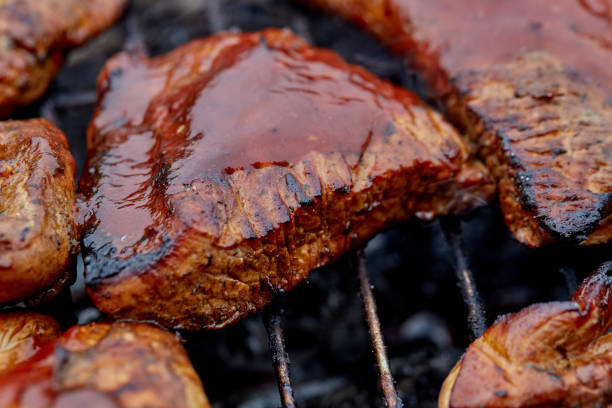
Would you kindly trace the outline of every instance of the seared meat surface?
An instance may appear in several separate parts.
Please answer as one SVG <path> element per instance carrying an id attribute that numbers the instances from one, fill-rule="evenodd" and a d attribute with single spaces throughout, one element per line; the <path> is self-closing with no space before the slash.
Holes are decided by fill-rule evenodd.
<path id="1" fill-rule="evenodd" d="M 84 326 L 75 326 L 62 335 L 40 340 L 40 344 L 23 337 L 17 341 L 17 347 L 32 348 L 33 356 L 0 375 L 0 406 L 14 408 L 79 408 L 83 407 L 102 408 L 135 408 L 150 407 L 207 408 L 209 405 L 200 380 L 191 365 L 185 351 L 176 336 L 159 328 L 139 323 L 116 322 L 112 323 L 94 323 Z M 24 314 L 22 321 L 12 318 L 0 327 L 0 336 L 12 335 L 15 330 L 23 330 L 22 325 L 41 325 L 39 316 Z"/>
<path id="2" fill-rule="evenodd" d="M 495 1 L 481 0 L 308 0 L 338 13 L 369 29 L 394 51 L 406 56 L 423 75 L 435 96 L 444 101 L 452 118 L 467 132 L 499 181 L 501 203 L 506 222 L 519 242 L 535 247 L 558 240 L 589 245 L 612 240 L 612 124 L 611 120 L 612 74 L 609 63 L 612 58 L 612 1 L 544 0 Z"/>
<path id="3" fill-rule="evenodd" d="M 16 312 L 14 313 L 6 313 L 0 314 L 0 375 L 10 371 L 17 366 L 30 358 L 39 351 L 44 344 L 54 340 L 61 335 L 61 330 L 58 324 L 52 317 L 32 312 Z"/>
<path id="4" fill-rule="evenodd" d="M 16 106 L 26 105 L 37 99 L 43 94 L 61 66 L 66 52 L 70 49 L 82 44 L 117 20 L 128 0 L 0 0 L 0 116 L 8 116 Z"/>
<path id="5" fill-rule="evenodd" d="M 612 100 L 596 88 L 584 82 L 581 78 L 566 71 L 560 61 L 550 54 L 531 52 L 506 63 L 497 64 L 486 69 L 467 71 L 454 78 L 457 91 L 449 105 L 451 116 L 470 130 L 469 136 L 480 145 L 483 157 L 499 181 L 500 203 L 509 227 L 519 241 L 535 245 L 557 238 L 593 244 L 609 241 L 612 236 Z"/>
<path id="6" fill-rule="evenodd" d="M 75 219 L 75 162 L 68 148 L 68 144 L 64 134 L 51 123 L 45 120 L 35 120 L 0 122 L 0 303 L 19 301 L 28 298 L 30 302 L 38 302 L 52 298 L 71 280 L 71 264 L 78 241 Z"/>
<path id="7" fill-rule="evenodd" d="M 99 103 L 88 132 L 88 160 L 81 184 L 86 278 L 89 293 L 99 309 L 113 316 L 154 320 L 171 327 L 194 329 L 223 327 L 264 306 L 275 292 L 290 289 L 306 278 L 311 270 L 328 263 L 391 224 L 415 215 L 428 220 L 439 214 L 461 213 L 488 202 L 494 189 L 482 167 L 471 159 L 459 134 L 436 113 L 422 104 L 416 96 L 341 60 L 334 52 L 313 48 L 289 31 L 271 29 L 256 33 L 218 35 L 190 43 L 166 55 L 155 58 L 119 54 L 106 65 L 99 79 Z"/>
<path id="8" fill-rule="evenodd" d="M 515 314 L 502 317 L 470 346 L 462 358 L 449 375 L 443 386 L 439 401 L 439 408 L 514 407 L 599 407 L 612 405 L 612 333 L 606 333 L 612 325 L 612 262 L 608 262 L 583 282 L 570 301 L 535 304 Z"/>

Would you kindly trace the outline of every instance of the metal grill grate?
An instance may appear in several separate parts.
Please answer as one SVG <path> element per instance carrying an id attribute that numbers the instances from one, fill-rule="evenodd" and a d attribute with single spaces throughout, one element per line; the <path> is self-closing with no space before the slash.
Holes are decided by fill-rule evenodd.
<path id="1" fill-rule="evenodd" d="M 382 391 L 385 407 L 396 408 L 402 408 L 403 404 L 396 391 L 380 326 L 380 320 L 377 313 L 375 301 L 364 257 L 363 250 L 358 250 L 354 256 L 354 263 L 360 285 L 360 292 L 363 303 L 364 312 L 378 366 L 380 387 Z M 484 331 L 486 326 L 483 307 L 478 294 L 472 273 L 468 266 L 462 242 L 460 221 L 455 218 L 448 218 L 443 221 L 443 228 L 452 247 L 455 260 L 456 275 L 464 300 L 469 311 L 468 322 L 474 337 L 480 336 Z M 281 400 L 283 408 L 292 408 L 296 406 L 294 399 L 294 393 L 291 383 L 288 354 L 285 352 L 283 333 L 280 320 L 280 309 L 275 305 L 271 305 L 264 313 L 264 321 L 269 334 L 269 344 L 276 373 Z"/>

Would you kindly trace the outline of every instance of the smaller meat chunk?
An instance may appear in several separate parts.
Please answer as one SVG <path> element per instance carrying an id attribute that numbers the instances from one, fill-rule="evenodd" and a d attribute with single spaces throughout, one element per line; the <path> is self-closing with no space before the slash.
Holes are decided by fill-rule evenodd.
<path id="1" fill-rule="evenodd" d="M 31 303 L 41 302 L 53 297 L 71 281 L 73 255 L 78 247 L 77 229 L 75 225 L 75 161 L 70 153 L 65 135 L 51 123 L 45 120 L 36 120 L 0 122 L 0 304 L 19 301 L 26 299 Z"/>
<path id="2" fill-rule="evenodd" d="M 570 301 L 536 304 L 517 313 L 502 317 L 467 349 L 465 354 L 446 379 L 439 398 L 439 408 L 520 407 L 602 407 L 612 405 L 612 333 L 607 333 L 612 325 L 612 262 L 607 262 L 582 283 Z"/>
<path id="3" fill-rule="evenodd" d="M 128 0 L 1 0 L 0 5 L 0 117 L 7 116 L 18 106 L 26 105 L 41 97 L 61 67 L 67 51 L 82 44 L 118 19 Z"/>
<path id="4" fill-rule="evenodd" d="M 38 313 L 28 312 L 17 312 L 0 314 L 0 375 L 10 371 L 17 366 L 30 358 L 39 351 L 44 344 L 54 340 L 61 335 L 61 330 L 58 324 L 52 317 Z"/>
<path id="5" fill-rule="evenodd" d="M 456 90 L 449 99 L 449 113 L 468 133 L 475 145 L 479 146 L 481 156 L 498 180 L 501 208 L 507 225 L 518 241 L 533 247 L 556 241 L 561 241 L 584 244 L 600 244 L 612 240 L 612 99 L 598 89 L 588 84 L 580 74 L 568 68 L 555 56 L 547 52 L 529 52 L 507 62 L 482 69 L 466 71 L 454 78 Z"/>
<path id="6" fill-rule="evenodd" d="M 74 327 L 55 339 L 49 339 L 36 345 L 39 350 L 28 359 L 0 374 L 0 406 L 15 408 L 75 408 L 79 407 L 102 408 L 165 408 L 169 407 L 186 408 L 206 408 L 210 407 L 199 378 L 190 363 L 186 353 L 176 336 L 157 327 L 139 323 L 115 322 L 111 323 L 96 323 Z M 4 337 L 24 326 L 40 325 L 40 316 L 25 314 L 20 317 L 14 315 L 9 323 L 1 326 L 0 336 Z M 16 342 L 16 346 L 34 350 L 34 343 L 26 337 Z"/>

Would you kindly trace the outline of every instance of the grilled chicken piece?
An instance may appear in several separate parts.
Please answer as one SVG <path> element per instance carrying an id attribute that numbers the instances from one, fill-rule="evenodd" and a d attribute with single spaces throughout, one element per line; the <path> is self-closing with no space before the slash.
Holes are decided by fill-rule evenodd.
<path id="1" fill-rule="evenodd" d="M 62 132 L 47 120 L 35 120 L 0 122 L 0 304 L 28 299 L 29 304 L 51 299 L 70 282 L 73 256 L 78 246 L 78 241 L 75 217 L 75 162 L 69 151 L 67 140 Z"/>
<path id="2" fill-rule="evenodd" d="M 583 282 L 570 301 L 536 304 L 515 314 L 503 316 L 467 349 L 465 354 L 446 379 L 439 398 L 439 408 L 522 407 L 602 407 L 612 405 L 612 333 L 606 333 L 612 325 L 612 262 L 608 262 Z"/>
<path id="3" fill-rule="evenodd" d="M 311 47 L 289 31 L 272 29 L 257 33 L 223 34 L 192 42 L 164 56 L 152 58 L 119 54 L 106 65 L 99 79 L 99 104 L 88 132 L 88 159 L 81 185 L 86 279 L 90 296 L 101 310 L 116 317 L 154 320 L 166 326 L 191 329 L 220 328 L 266 305 L 274 292 L 291 289 L 313 269 L 325 265 L 392 223 L 414 216 L 429 219 L 439 214 L 461 213 L 488 202 L 494 189 L 483 169 L 471 159 L 460 136 L 441 116 L 422 104 L 416 96 L 341 60 L 335 53 Z"/>
<path id="4" fill-rule="evenodd" d="M 26 105 L 41 97 L 61 66 L 66 52 L 70 49 L 80 45 L 103 30 L 117 20 L 128 0 L 0 0 L 0 117 L 9 115 L 18 106 Z"/>
<path id="5" fill-rule="evenodd" d="M 0 328 L 0 338 L 7 338 L 17 347 L 23 349 L 22 354 L 29 353 L 32 357 L 0 373 L 0 406 L 10 408 L 69 408 L 73 407 L 110 408 L 172 407 L 183 408 L 206 408 L 210 406 L 199 378 L 190 363 L 187 355 L 179 341 L 174 335 L 151 325 L 125 322 L 103 323 L 94 323 L 84 326 L 76 326 L 60 336 L 56 329 L 56 323 L 32 314 L 3 318 Z M 49 330 L 53 331 L 43 338 L 39 333 L 35 340 L 22 336 L 28 330 L 36 335 L 37 330 Z M 13 334 L 18 331 L 19 339 Z"/>
<path id="6" fill-rule="evenodd" d="M 436 96 L 445 102 L 452 119 L 468 133 L 499 182 L 501 204 L 507 225 L 519 241 L 533 247 L 558 240 L 586 244 L 606 243 L 612 239 L 612 71 L 609 66 L 612 55 L 612 1 L 546 0 L 372 0 L 307 0 L 345 16 L 370 30 L 393 50 L 408 57 L 425 78 Z"/>
<path id="7" fill-rule="evenodd" d="M 61 335 L 61 330 L 57 322 L 52 318 L 48 316 L 32 312 L 0 313 L 0 376 L 3 374 L 12 370 L 17 366 L 30 358 L 40 350 L 43 345 L 54 340 Z"/>

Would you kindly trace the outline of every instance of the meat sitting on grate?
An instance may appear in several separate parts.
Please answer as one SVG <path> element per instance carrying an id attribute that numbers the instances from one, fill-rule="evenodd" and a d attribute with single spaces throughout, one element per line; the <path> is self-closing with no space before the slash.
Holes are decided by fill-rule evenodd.
<path id="1" fill-rule="evenodd" d="M 75 162 L 68 148 L 68 144 L 64 134 L 51 123 L 45 120 L 35 120 L 0 122 L 0 304 L 28 299 L 31 304 L 50 299 L 69 283 L 71 277 L 73 254 L 78 246 L 78 239 L 75 218 Z"/>
<path id="2" fill-rule="evenodd" d="M 82 44 L 117 20 L 128 0 L 1 0 L 0 5 L 0 117 L 9 115 L 16 107 L 28 104 L 39 98 L 43 94 L 61 66 L 66 52 L 70 49 Z"/>
<path id="3" fill-rule="evenodd" d="M 325 265 L 393 223 L 415 215 L 428 220 L 439 214 L 462 213 L 488 202 L 494 190 L 483 167 L 471 159 L 460 136 L 440 115 L 423 105 L 416 96 L 341 60 L 334 52 L 313 48 L 291 32 L 272 29 L 257 33 L 223 34 L 192 42 L 164 56 L 152 58 L 119 54 L 106 65 L 99 79 L 99 104 L 88 132 L 88 158 L 85 175 L 81 181 L 86 278 L 89 293 L 100 310 L 116 317 L 154 320 L 168 326 L 187 329 L 218 328 L 242 318 L 269 302 L 274 292 L 288 290 L 307 277 L 310 270 Z"/>
<path id="4" fill-rule="evenodd" d="M 570 301 L 536 304 L 515 314 L 504 316 L 471 345 L 445 381 L 439 399 L 439 408 L 516 407 L 599 407 L 612 405 L 612 333 L 606 333 L 612 325 L 612 262 L 608 262 L 583 282 Z"/>
<path id="5" fill-rule="evenodd" d="M 372 31 L 395 52 L 408 56 L 427 81 L 435 95 L 446 103 L 451 118 L 466 131 L 498 180 L 501 204 L 506 223 L 518 241 L 534 247 L 557 240 L 586 244 L 596 244 L 612 240 L 612 71 L 609 66 L 612 59 L 612 1 L 544 0 L 373 0 L 307 0 L 345 16 Z"/>
<path id="6" fill-rule="evenodd" d="M 94 323 L 84 326 L 75 326 L 62 335 L 56 332 L 52 338 L 43 338 L 39 335 L 33 340 L 20 334 L 28 330 L 37 335 L 33 327 L 43 330 L 50 324 L 46 318 L 32 314 L 23 314 L 4 319 L 0 331 L 0 339 L 8 339 L 15 346 L 25 351 L 30 347 L 31 357 L 0 374 L 0 406 L 15 408 L 53 408 L 91 407 L 96 408 L 138 408 L 142 407 L 159 408 L 173 407 L 190 408 L 209 408 L 209 404 L 200 380 L 193 368 L 185 351 L 176 336 L 159 328 L 144 324 L 123 322 L 105 323 Z"/>
<path id="7" fill-rule="evenodd" d="M 0 376 L 3 374 L 12 370 L 17 366 L 30 358 L 39 351 L 44 344 L 54 340 L 61 335 L 61 329 L 57 322 L 49 316 L 31 312 L 17 312 L 13 313 L 6 313 L 0 314 Z"/>

